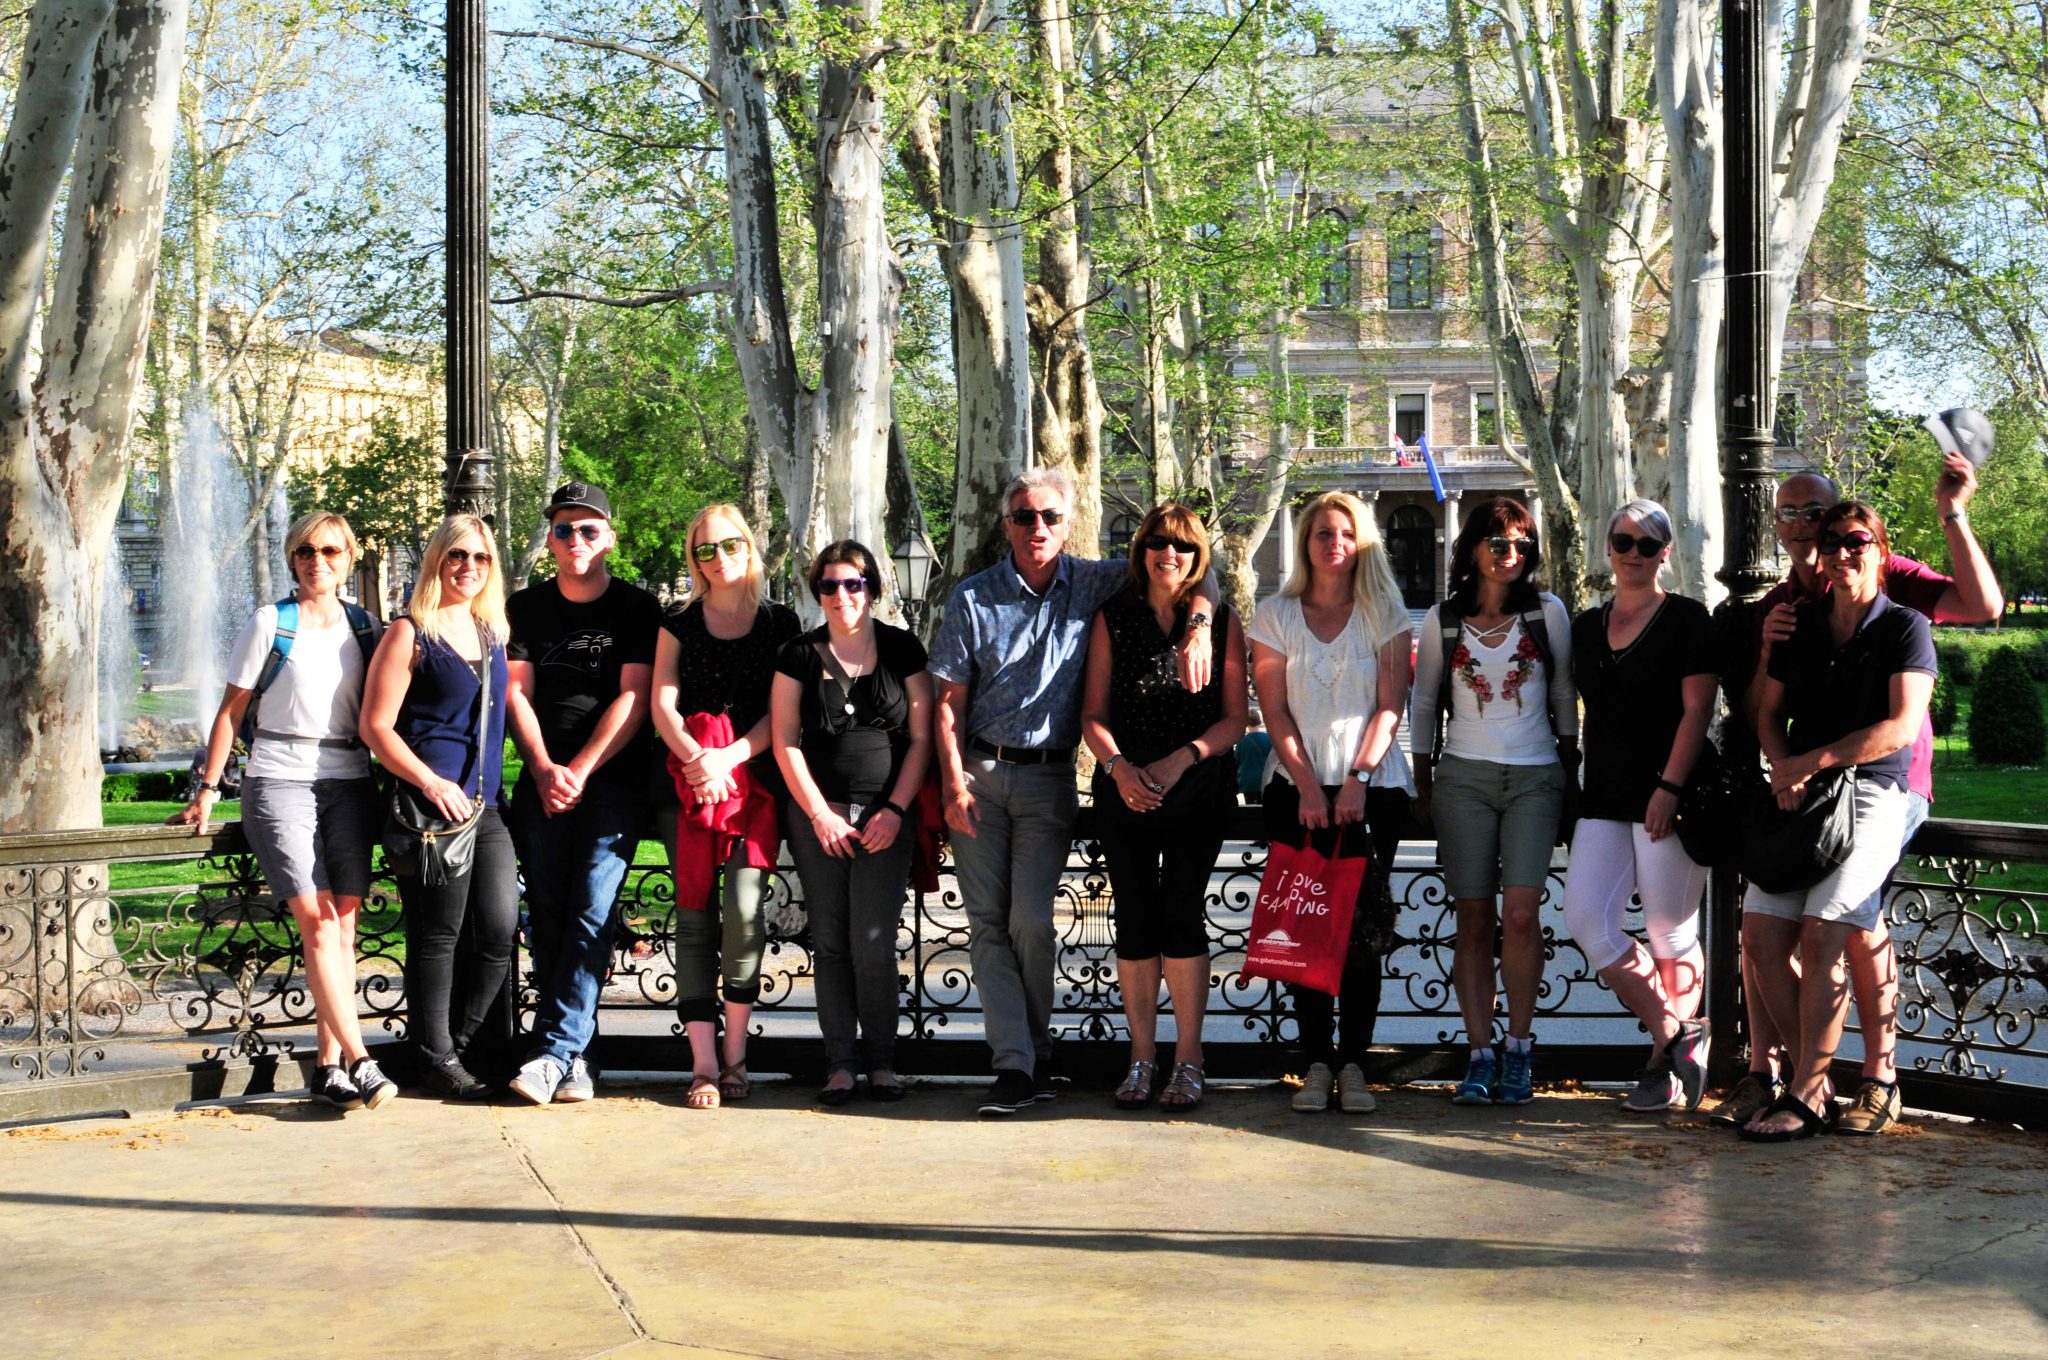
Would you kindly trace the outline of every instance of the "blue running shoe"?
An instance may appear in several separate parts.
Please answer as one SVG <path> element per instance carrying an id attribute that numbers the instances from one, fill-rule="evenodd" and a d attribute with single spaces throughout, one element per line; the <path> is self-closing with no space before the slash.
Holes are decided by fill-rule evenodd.
<path id="1" fill-rule="evenodd" d="M 1494 1102 L 1503 1105 L 1520 1105 L 1530 1103 L 1533 1099 L 1532 1064 L 1532 1049 L 1517 1051 L 1510 1047 L 1503 1049 L 1501 1076 L 1494 1093 Z"/>
<path id="2" fill-rule="evenodd" d="M 1500 1073 L 1494 1054 L 1490 1049 L 1470 1057 L 1466 1075 L 1456 1088 L 1452 1098 L 1455 1105 L 1490 1105 L 1494 1103 Z"/>

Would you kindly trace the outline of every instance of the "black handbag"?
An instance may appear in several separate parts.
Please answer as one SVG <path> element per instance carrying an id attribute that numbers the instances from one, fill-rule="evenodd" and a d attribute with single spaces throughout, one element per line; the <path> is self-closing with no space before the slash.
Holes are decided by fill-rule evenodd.
<path id="1" fill-rule="evenodd" d="M 1856 776 L 1854 767 L 1823 772 L 1809 781 L 1806 799 L 1795 812 L 1782 809 L 1768 788 L 1753 797 L 1742 827 L 1739 869 L 1752 884 L 1766 893 L 1795 893 L 1812 887 L 1840 867 L 1854 849 Z"/>
<path id="2" fill-rule="evenodd" d="M 476 837 L 483 812 L 484 759 L 481 752 L 487 730 L 490 651 L 486 649 L 486 673 L 480 678 L 474 750 L 477 773 L 477 793 L 471 815 L 462 821 L 447 820 L 420 788 L 401 778 L 394 778 L 391 801 L 382 839 L 388 868 L 396 875 L 416 878 L 424 886 L 441 886 L 469 870 L 474 858 Z"/>
<path id="3" fill-rule="evenodd" d="M 1704 868 L 1735 868 L 1742 847 L 1744 822 L 1751 805 L 1760 792 L 1768 793 L 1760 770 L 1753 761 L 1745 765 L 1721 760 L 1710 741 L 1703 749 L 1674 816 L 1675 831 L 1688 856 Z"/>

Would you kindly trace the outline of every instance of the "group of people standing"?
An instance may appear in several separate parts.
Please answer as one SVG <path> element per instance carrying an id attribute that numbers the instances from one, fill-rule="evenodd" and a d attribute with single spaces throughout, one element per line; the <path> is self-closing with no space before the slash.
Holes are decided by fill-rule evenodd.
<path id="1" fill-rule="evenodd" d="M 643 837 L 661 838 L 676 876 L 675 1000 L 693 1060 L 687 1105 L 706 1110 L 750 1095 L 746 1045 L 766 942 L 766 884 L 785 844 L 805 887 L 826 1071 L 819 1101 L 899 1100 L 896 942 L 907 885 L 950 836 L 994 1073 L 979 1111 L 1001 1116 L 1053 1098 L 1054 903 L 1078 811 L 1077 747 L 1093 752 L 1096 824 L 1115 902 L 1115 954 L 1132 1047 L 1116 1105 L 1187 1111 L 1203 1101 L 1202 1019 L 1212 979 L 1205 899 L 1240 783 L 1261 787 L 1267 838 L 1366 857 L 1371 865 L 1337 994 L 1291 988 L 1306 1069 L 1295 1110 L 1372 1110 L 1365 1068 L 1380 1002 L 1386 880 L 1405 827 L 1433 829 L 1458 925 L 1452 978 L 1471 1048 L 1457 1103 L 1515 1105 L 1531 1100 L 1544 945 L 1537 914 L 1560 835 L 1570 841 L 1564 921 L 1593 968 L 1650 1033 L 1652 1052 L 1627 1109 L 1696 1108 L 1707 1086 L 1699 917 L 1706 875 L 1674 834 L 1681 799 L 1718 756 L 1707 731 L 1724 682 L 1771 764 L 1771 786 L 1789 808 L 1822 772 L 1854 766 L 1856 853 L 1807 893 L 1748 895 L 1743 932 L 1753 1071 L 1714 1115 L 1764 1139 L 1883 1128 L 1899 1111 L 1890 1047 L 1898 991 L 1877 894 L 1931 800 L 1929 622 L 1995 618 L 1998 590 L 1962 512 L 1976 484 L 1968 459 L 1950 457 L 1937 488 L 1957 577 L 1891 555 L 1878 513 L 1809 473 L 1780 487 L 1776 523 L 1794 572 L 1759 612 L 1755 673 L 1717 647 L 1704 604 L 1663 587 L 1674 526 L 1655 502 L 1630 501 L 1604 528 L 1614 596 L 1573 618 L 1539 585 L 1540 531 L 1526 508 L 1507 497 L 1476 505 L 1452 546 L 1447 597 L 1413 629 L 1371 511 L 1343 491 L 1318 494 L 1299 513 L 1289 576 L 1247 623 L 1220 602 L 1205 523 L 1179 504 L 1153 508 L 1121 562 L 1069 555 L 1074 486 L 1059 469 L 1025 472 L 1004 493 L 1005 558 L 955 587 L 932 647 L 874 617 L 884 578 L 870 549 L 847 539 L 816 554 L 805 581 L 824 622 L 811 630 L 767 595 L 756 536 L 735 506 L 709 506 L 688 527 L 688 603 L 669 609 L 604 568 L 617 540 L 605 491 L 582 481 L 558 488 L 545 512 L 555 577 L 506 597 L 487 524 L 456 514 L 428 542 L 406 613 L 384 629 L 339 595 L 359 548 L 339 515 L 307 514 L 287 535 L 293 599 L 257 610 L 237 643 L 190 805 L 179 819 L 204 826 L 238 730 L 250 735 L 243 822 L 268 883 L 299 924 L 319 1024 L 315 1094 L 343 1107 L 381 1105 L 395 1089 L 365 1050 L 355 1011 L 354 932 L 384 815 L 368 756 L 474 838 L 466 861 L 437 874 L 400 869 L 410 1021 L 422 1089 L 461 1100 L 494 1093 L 474 1055 L 510 1043 L 522 871 L 536 1014 L 509 1090 L 535 1103 L 589 1100 L 598 1005 L 613 952 L 619 890 Z M 1853 980 L 1866 1038 L 1866 1083 L 1843 1116 L 1827 1083 Z M 1269 736 L 1262 771 L 1237 768 L 1254 692 Z M 1176 1017 L 1170 1064 L 1158 1052 L 1162 988 Z M 523 764 L 501 812 L 505 735 Z M 1623 928 L 1632 899 L 1644 908 L 1643 941 Z"/>

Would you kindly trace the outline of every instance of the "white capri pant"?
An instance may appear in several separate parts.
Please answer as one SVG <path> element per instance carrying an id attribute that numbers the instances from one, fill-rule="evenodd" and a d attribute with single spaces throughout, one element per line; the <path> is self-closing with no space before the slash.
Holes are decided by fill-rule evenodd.
<path id="1" fill-rule="evenodd" d="M 1644 911 L 1646 940 L 1652 957 L 1668 960 L 1684 957 L 1697 947 L 1700 911 L 1709 870 L 1690 859 L 1675 833 L 1653 842 L 1644 824 L 1609 820 L 1581 819 L 1575 827 L 1563 897 L 1565 925 L 1595 971 L 1606 969 L 1628 955 L 1635 942 L 1623 926 L 1631 898 L 1640 895 Z"/>
<path id="2" fill-rule="evenodd" d="M 1848 859 L 1824 880 L 1802 892 L 1771 894 L 1749 885 L 1743 911 L 1795 922 L 1805 917 L 1853 926 L 1867 931 L 1876 927 L 1884 909 L 1880 889 L 1901 857 L 1912 797 L 1905 788 L 1857 777 L 1854 805 L 1854 843 Z"/>

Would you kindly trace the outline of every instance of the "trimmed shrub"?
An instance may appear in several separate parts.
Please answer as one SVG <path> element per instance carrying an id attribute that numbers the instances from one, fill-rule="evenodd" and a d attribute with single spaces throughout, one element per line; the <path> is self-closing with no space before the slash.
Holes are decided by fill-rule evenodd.
<path id="1" fill-rule="evenodd" d="M 1933 733 L 1937 736 L 1947 736 L 1953 731 L 1958 715 L 1957 684 L 1945 667 L 1936 677 L 1929 710 Z"/>
<path id="2" fill-rule="evenodd" d="M 2038 763 L 2048 749 L 2048 722 L 2044 722 L 2040 700 L 2022 648 L 2011 645 L 1992 654 L 1974 690 L 1968 733 L 1973 758 L 1981 765 L 2030 765 Z"/>
<path id="3" fill-rule="evenodd" d="M 2030 677 L 2037 681 L 2048 681 L 2048 634 L 2037 633 L 2026 642 L 2016 645 L 2013 649 L 2021 653 Z"/>
<path id="4" fill-rule="evenodd" d="M 137 801 L 182 800 L 182 788 L 186 777 L 183 772 L 169 771 L 157 771 L 139 774 Z"/>
<path id="5" fill-rule="evenodd" d="M 1968 687 L 1976 683 L 1978 672 L 1976 656 L 1971 648 L 1958 641 L 1944 641 L 1936 643 L 1936 649 L 1940 674 L 1946 678 L 1952 678 L 1957 686 Z"/>
<path id="6" fill-rule="evenodd" d="M 103 804 L 112 803 L 128 803 L 138 801 L 139 775 L 130 773 L 103 776 L 101 799 Z"/>

